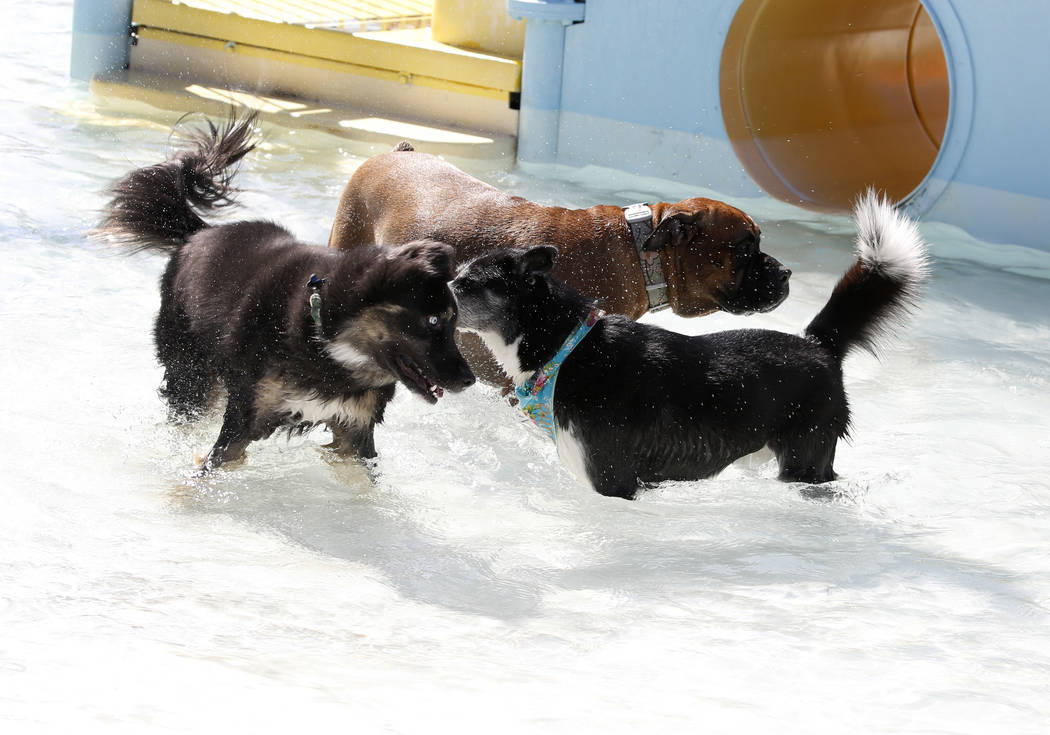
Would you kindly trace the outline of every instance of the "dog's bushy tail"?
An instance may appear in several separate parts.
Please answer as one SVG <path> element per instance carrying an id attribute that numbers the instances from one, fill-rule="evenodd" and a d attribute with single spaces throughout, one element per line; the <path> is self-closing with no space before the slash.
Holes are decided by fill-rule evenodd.
<path id="1" fill-rule="evenodd" d="M 164 162 L 134 170 L 111 187 L 112 198 L 105 207 L 102 222 L 92 234 L 129 247 L 132 251 L 151 250 L 174 251 L 195 232 L 208 226 L 198 212 L 231 205 L 236 191 L 232 184 L 236 163 L 254 148 L 255 127 L 258 113 L 252 112 L 240 117 L 232 116 L 219 128 L 209 120 L 206 128 L 199 128 L 184 134 L 186 144 Z"/>
<path id="2" fill-rule="evenodd" d="M 805 335 L 816 341 L 840 360 L 853 348 L 861 347 L 874 352 L 879 338 L 909 314 L 917 301 L 921 285 L 929 275 L 927 248 L 914 222 L 896 210 L 886 197 L 880 197 L 870 188 L 858 201 L 854 209 L 854 218 L 857 228 L 857 261 L 839 281 L 826 305 L 805 329 Z"/>

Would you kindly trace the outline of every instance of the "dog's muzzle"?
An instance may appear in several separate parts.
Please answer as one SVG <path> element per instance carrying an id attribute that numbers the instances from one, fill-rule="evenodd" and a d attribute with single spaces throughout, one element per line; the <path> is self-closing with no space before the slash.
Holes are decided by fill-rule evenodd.
<path id="1" fill-rule="evenodd" d="M 738 289 L 733 294 L 724 294 L 720 305 L 726 311 L 733 314 L 744 314 L 770 311 L 778 306 L 787 298 L 790 289 L 789 282 L 792 271 L 767 254 L 761 254 L 761 262 L 757 263 L 753 260 L 747 269 Z"/>

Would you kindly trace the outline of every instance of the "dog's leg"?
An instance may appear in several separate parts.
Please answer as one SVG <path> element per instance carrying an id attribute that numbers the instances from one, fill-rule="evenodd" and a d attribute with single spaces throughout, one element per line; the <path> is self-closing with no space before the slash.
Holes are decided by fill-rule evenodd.
<path id="1" fill-rule="evenodd" d="M 367 461 L 376 458 L 374 442 L 374 422 L 370 422 L 367 427 L 357 428 L 341 424 L 332 424 L 330 428 L 333 434 L 333 441 L 324 447 L 328 451 L 323 456 L 326 462 L 331 465 L 340 481 L 349 486 L 357 486 L 365 489 L 369 486 L 374 486 L 377 481 L 377 468 L 374 462 Z"/>
<path id="2" fill-rule="evenodd" d="M 336 454 L 344 456 L 356 455 L 363 459 L 371 459 L 377 456 L 374 441 L 374 422 L 370 422 L 365 426 L 353 426 L 332 423 L 329 427 L 333 435 L 333 441 L 324 447 L 333 450 Z"/>
<path id="3" fill-rule="evenodd" d="M 796 439 L 789 442 L 769 443 L 776 455 L 780 469 L 779 479 L 786 482 L 803 482 L 817 484 L 833 481 L 838 477 L 833 469 L 837 438 L 815 428 L 810 432 L 803 432 L 809 435 L 803 440 Z"/>
<path id="4" fill-rule="evenodd" d="M 169 405 L 169 420 L 175 421 L 196 419 L 204 412 L 215 384 L 215 378 L 209 371 L 195 367 L 182 365 L 165 367 L 164 380 L 159 392 Z"/>
<path id="5" fill-rule="evenodd" d="M 227 381 L 229 394 L 223 422 L 218 438 L 202 464 L 201 474 L 216 468 L 224 463 L 240 458 L 252 440 L 251 432 L 254 410 L 254 397 L 252 388 Z"/>
<path id="6" fill-rule="evenodd" d="M 604 496 L 620 498 L 628 500 L 634 500 L 636 496 L 637 488 L 636 484 L 624 483 L 614 483 L 595 487 L 596 491 Z"/>
<path id="7" fill-rule="evenodd" d="M 635 499 L 638 488 L 638 482 L 634 472 L 619 468 L 614 464 L 609 464 L 602 468 L 594 470 L 588 469 L 589 480 L 596 492 L 608 497 L 615 497 L 630 500 Z"/>
<path id="8" fill-rule="evenodd" d="M 371 459 L 377 456 L 374 440 L 374 424 L 371 423 L 359 432 L 357 442 L 357 454 L 364 459 Z"/>
<path id="9" fill-rule="evenodd" d="M 196 419 L 204 410 L 215 386 L 216 377 L 203 350 L 189 330 L 189 320 L 172 302 L 171 297 L 165 297 L 156 321 L 154 332 L 158 360 L 164 367 L 164 379 L 160 393 L 169 406 L 169 420 Z"/>

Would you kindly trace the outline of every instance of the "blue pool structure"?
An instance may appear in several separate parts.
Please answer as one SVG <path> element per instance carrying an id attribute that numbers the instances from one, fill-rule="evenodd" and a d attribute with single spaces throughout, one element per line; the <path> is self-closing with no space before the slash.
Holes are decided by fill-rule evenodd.
<path id="1" fill-rule="evenodd" d="M 1050 223 L 1050 103 L 1045 77 L 1050 61 L 1045 37 L 1050 27 L 1050 5 L 1042 0 L 1016 0 L 1003 4 L 964 0 L 707 0 L 591 0 L 498 0 L 496 12 L 525 21 L 517 141 L 517 161 L 603 167 L 706 187 L 730 196 L 749 197 L 765 193 L 807 208 L 843 210 L 868 184 L 887 191 L 915 217 L 954 224 L 982 239 L 1048 250 Z M 78 0 L 74 18 L 73 75 L 84 75 L 127 63 L 131 0 Z M 459 1 L 458 13 L 494 3 Z"/>
<path id="2" fill-rule="evenodd" d="M 876 3 L 845 0 L 712 0 L 708 2 L 609 0 L 580 4 L 509 0 L 512 9 L 527 18 L 519 156 L 574 165 L 594 164 L 708 186 L 732 195 L 751 196 L 763 189 L 807 205 L 824 203 L 809 188 L 822 176 L 799 162 L 825 144 L 844 149 L 834 137 L 840 129 L 858 145 L 887 145 L 881 163 L 895 168 L 910 165 L 891 149 L 924 132 L 898 117 L 920 118 L 922 94 L 914 78 L 915 39 L 925 26 L 943 54 L 943 71 L 927 82 L 948 98 L 939 119 L 939 145 L 924 167 L 894 191 L 913 215 L 956 224 L 978 237 L 1048 249 L 1050 224 L 1050 96 L 1047 92 L 1049 4 L 1040 0 L 1020 0 L 1003 4 L 964 0 L 932 0 Z M 755 109 L 772 102 L 741 94 L 741 83 L 778 89 L 775 101 L 786 109 Z M 894 178 L 895 171 L 880 170 L 877 162 L 854 186 Z M 816 122 L 798 109 L 819 96 L 827 99 Z M 727 111 L 744 106 L 741 120 L 737 130 L 728 130 Z M 764 131 L 748 115 L 763 116 L 776 130 Z M 543 37 L 543 44 L 529 45 L 534 34 Z"/>

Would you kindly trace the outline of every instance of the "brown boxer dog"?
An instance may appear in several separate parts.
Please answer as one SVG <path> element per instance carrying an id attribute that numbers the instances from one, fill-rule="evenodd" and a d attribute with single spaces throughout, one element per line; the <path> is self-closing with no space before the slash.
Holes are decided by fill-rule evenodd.
<path id="1" fill-rule="evenodd" d="M 404 141 L 394 151 L 369 158 L 355 171 L 342 194 L 328 244 L 342 250 L 368 244 L 396 245 L 427 237 L 453 245 L 460 263 L 496 249 L 555 245 L 560 253 L 553 274 L 608 310 L 634 319 L 666 305 L 678 316 L 696 317 L 720 310 L 739 315 L 772 310 L 787 297 L 790 271 L 760 249 L 760 229 L 743 211 L 722 202 L 704 198 L 692 198 L 673 203 L 660 202 L 628 212 L 636 221 L 631 225 L 622 206 L 600 205 L 576 210 L 538 204 L 503 192 L 467 174 L 436 156 L 416 151 Z M 479 377 L 486 378 L 492 373 L 477 362 L 475 349 L 463 349 Z"/>

